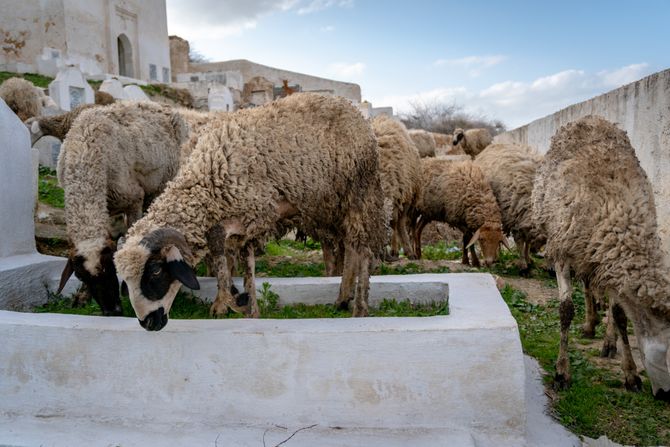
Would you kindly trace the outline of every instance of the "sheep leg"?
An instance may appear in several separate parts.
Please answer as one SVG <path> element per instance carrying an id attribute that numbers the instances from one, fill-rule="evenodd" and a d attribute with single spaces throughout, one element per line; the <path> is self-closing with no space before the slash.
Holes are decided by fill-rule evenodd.
<path id="1" fill-rule="evenodd" d="M 360 254 L 357 256 L 358 260 L 358 281 L 356 285 L 354 305 L 352 316 L 355 317 L 364 317 L 368 316 L 368 299 L 370 275 L 370 259 L 366 256 Z"/>
<path id="2" fill-rule="evenodd" d="M 420 216 L 416 225 L 414 237 L 416 259 L 421 259 L 422 253 L 421 237 L 424 229 L 428 222 L 426 219 Z"/>
<path id="3" fill-rule="evenodd" d="M 338 242 L 338 246 L 335 252 L 335 260 L 336 276 L 341 276 L 343 275 L 345 256 L 345 248 L 343 242 Z"/>
<path id="4" fill-rule="evenodd" d="M 474 245 L 473 244 L 470 248 L 470 252 L 472 260 L 472 266 L 475 267 L 479 268 L 481 265 L 479 261 L 478 257 L 476 253 L 476 250 Z"/>
<path id="5" fill-rule="evenodd" d="M 417 258 L 414 248 L 411 243 L 408 230 L 409 218 L 407 211 L 400 216 L 399 222 L 399 226 L 398 230 L 405 256 L 408 258 L 413 260 Z"/>
<path id="6" fill-rule="evenodd" d="M 572 299 L 572 289 L 569 265 L 556 262 L 555 267 L 557 276 L 560 304 L 559 310 L 560 318 L 560 341 L 558 358 L 556 364 L 555 385 L 557 388 L 564 389 L 569 385 L 571 379 L 569 358 L 568 353 L 568 336 L 571 323 L 574 316 L 574 305 Z"/>
<path id="7" fill-rule="evenodd" d="M 464 232 L 463 235 L 462 256 L 462 264 L 467 265 L 471 264 L 470 263 L 468 257 L 468 252 L 467 245 L 472 237 L 472 234 L 469 232 Z"/>
<path id="8" fill-rule="evenodd" d="M 352 298 L 354 297 L 356 276 L 359 270 L 359 259 L 355 250 L 350 246 L 346 246 L 344 253 L 344 268 L 338 297 L 335 304 L 337 308 L 344 310 L 348 309 L 348 305 Z"/>
<path id="9" fill-rule="evenodd" d="M 386 256 L 386 261 L 391 262 L 399 260 L 399 245 L 400 247 L 399 238 L 400 240 L 399 233 L 399 220 L 395 219 L 397 220 L 392 221 L 391 224 L 392 230 L 390 254 Z"/>
<path id="10" fill-rule="evenodd" d="M 336 256 L 334 247 L 328 242 L 323 241 L 321 244 L 323 254 L 325 269 L 325 276 L 336 276 Z"/>
<path id="11" fill-rule="evenodd" d="M 595 291 L 590 286 L 588 281 L 584 281 L 585 314 L 585 321 L 582 327 L 583 336 L 587 338 L 594 338 L 597 325 L 600 323 L 600 320 L 596 305 L 596 297 L 594 293 Z"/>
<path id="12" fill-rule="evenodd" d="M 217 280 L 217 295 L 215 300 L 210 308 L 210 315 L 215 316 L 221 316 L 226 315 L 229 309 L 237 309 L 231 290 L 232 286 L 232 276 L 230 273 L 229 262 L 224 255 L 213 256 L 215 269 Z"/>
<path id="13" fill-rule="evenodd" d="M 253 244 L 247 244 L 244 249 L 245 251 L 245 266 L 244 287 L 245 291 L 248 295 L 248 315 L 252 318 L 260 318 L 260 313 L 257 301 L 255 283 L 255 250 Z"/>
<path id="14" fill-rule="evenodd" d="M 614 320 L 612 305 L 610 304 L 607 308 L 606 314 L 607 316 L 607 324 L 605 334 L 603 341 L 603 345 L 601 351 L 600 356 L 606 358 L 615 358 L 617 351 L 617 333 L 616 326 Z"/>
<path id="15" fill-rule="evenodd" d="M 612 312 L 616 326 L 621 337 L 623 350 L 622 355 L 622 367 L 625 378 L 625 387 L 630 391 L 641 392 L 641 380 L 637 373 L 637 368 L 633 358 L 628 338 L 627 327 L 628 319 L 622 307 L 615 303 L 612 303 Z"/>

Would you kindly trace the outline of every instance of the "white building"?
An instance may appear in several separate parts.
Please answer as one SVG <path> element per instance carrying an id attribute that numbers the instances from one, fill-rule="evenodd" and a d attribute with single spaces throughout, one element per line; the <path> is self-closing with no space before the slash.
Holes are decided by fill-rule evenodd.
<path id="1" fill-rule="evenodd" d="M 170 57 L 165 0 L 9 0 L 1 2 L 3 11 L 0 17 L 0 70 L 19 72 L 33 72 L 53 76 L 64 66 L 75 65 L 87 76 L 110 74 L 148 81 L 170 82 Z"/>

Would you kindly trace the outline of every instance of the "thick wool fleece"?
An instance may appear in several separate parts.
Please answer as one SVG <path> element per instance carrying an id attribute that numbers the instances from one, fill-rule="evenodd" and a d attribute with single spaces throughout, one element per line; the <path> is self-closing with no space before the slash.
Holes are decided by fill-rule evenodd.
<path id="1" fill-rule="evenodd" d="M 67 135 L 73 123 L 82 111 L 97 106 L 94 104 L 82 104 L 70 111 L 62 114 L 51 116 L 44 116 L 37 118 L 32 118 L 26 121 L 26 125 L 29 127 L 33 141 L 44 136 L 53 136 L 63 141 Z"/>
<path id="2" fill-rule="evenodd" d="M 488 146 L 493 141 L 489 131 L 484 128 L 478 128 L 476 129 L 469 129 L 465 131 L 462 129 L 455 129 L 453 136 L 455 141 L 459 135 L 464 135 L 456 146 L 461 148 L 464 153 L 469 155 L 474 158 Z"/>
<path id="3" fill-rule="evenodd" d="M 205 253 L 207 231 L 218 223 L 235 221 L 240 231 L 241 243 L 262 239 L 276 230 L 279 219 L 278 206 L 287 202 L 295 208 L 300 227 L 308 234 L 330 234 L 359 251 L 378 254 L 386 239 L 383 206 L 383 198 L 378 169 L 378 148 L 371 127 L 346 99 L 304 93 L 292 95 L 259 108 L 241 110 L 232 114 L 219 114 L 208 123 L 198 137 L 191 138 L 187 144 L 193 147 L 188 162 L 168 185 L 164 193 L 153 202 L 146 215 L 129 230 L 126 244 L 116 255 L 116 265 L 122 278 L 131 276 L 144 266 L 133 265 L 132 253 L 146 234 L 160 227 L 171 227 L 182 233 L 193 251 L 193 257 L 186 260 L 193 266 Z"/>
<path id="4" fill-rule="evenodd" d="M 82 112 L 74 122 L 64 142 L 59 156 L 57 169 L 59 181 L 65 192 L 65 213 L 68 235 L 75 246 L 81 241 L 106 239 L 108 232 L 109 216 L 123 212 L 137 220 L 141 212 L 143 203 L 161 192 L 169 180 L 174 177 L 179 167 L 180 147 L 187 138 L 188 130 L 181 116 L 168 106 L 145 102 L 125 102 L 103 107 L 90 108 Z"/>
<path id="5" fill-rule="evenodd" d="M 432 133 L 424 130 L 418 129 L 413 129 L 408 132 L 419 153 L 420 157 L 434 157 L 436 150 L 436 143 Z"/>
<path id="6" fill-rule="evenodd" d="M 385 115 L 380 115 L 373 119 L 372 127 L 378 142 L 379 152 L 381 181 L 385 196 L 393 205 L 393 214 L 392 219 L 396 220 L 410 209 L 415 203 L 420 186 L 421 164 L 419 154 L 403 124 Z"/>
<path id="7" fill-rule="evenodd" d="M 445 222 L 463 232 L 474 232 L 486 222 L 501 227 L 501 215 L 496 199 L 490 186 L 479 167 L 475 166 L 472 161 L 453 161 L 441 158 L 422 159 L 422 185 L 419 199 L 417 203 L 417 211 L 426 222 L 435 220 Z"/>
<path id="8" fill-rule="evenodd" d="M 490 184 L 498 203 L 501 213 L 504 232 L 512 235 L 517 243 L 524 241 L 534 246 L 542 245 L 546 238 L 534 227 L 531 198 L 536 173 L 544 157 L 528 146 L 516 144 L 496 144 L 490 145 L 476 157 L 474 164 L 479 167 Z"/>
<path id="9" fill-rule="evenodd" d="M 577 277 L 590 279 L 591 286 L 634 296 L 638 305 L 649 308 L 666 319 L 670 319 L 669 285 L 665 272 L 657 229 L 656 212 L 652 187 L 635 154 L 626 133 L 611 123 L 597 116 L 587 116 L 561 128 L 552 139 L 551 147 L 538 171 L 532 197 L 534 218 L 547 237 L 546 254 L 550 262 L 567 261 Z"/>
<path id="10" fill-rule="evenodd" d="M 0 96 L 14 113 L 23 121 L 29 118 L 42 115 L 42 101 L 38 92 L 34 85 L 30 82 L 21 78 L 12 77 L 6 80 L 0 85 Z"/>

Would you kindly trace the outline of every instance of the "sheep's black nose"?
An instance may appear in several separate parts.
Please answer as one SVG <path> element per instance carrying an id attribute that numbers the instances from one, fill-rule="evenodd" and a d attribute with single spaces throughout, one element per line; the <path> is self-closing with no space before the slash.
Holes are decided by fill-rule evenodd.
<path id="1" fill-rule="evenodd" d="M 153 311 L 146 316 L 143 320 L 139 320 L 141 326 L 149 331 L 158 331 L 162 329 L 167 324 L 168 318 L 167 314 L 165 314 L 163 306 L 158 309 Z"/>

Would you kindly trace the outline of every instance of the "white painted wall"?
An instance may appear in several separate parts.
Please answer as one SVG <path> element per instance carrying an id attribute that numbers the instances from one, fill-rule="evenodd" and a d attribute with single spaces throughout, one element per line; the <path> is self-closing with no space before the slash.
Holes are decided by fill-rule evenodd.
<path id="1" fill-rule="evenodd" d="M 551 115 L 497 136 L 495 141 L 509 141 L 527 144 L 545 154 L 550 148 L 551 138 L 563 125 L 590 114 L 599 115 L 615 123 L 622 129 L 626 131 L 642 167 L 646 172 L 654 189 L 659 230 L 666 261 L 670 262 L 670 68 L 589 100 L 570 106 Z"/>

